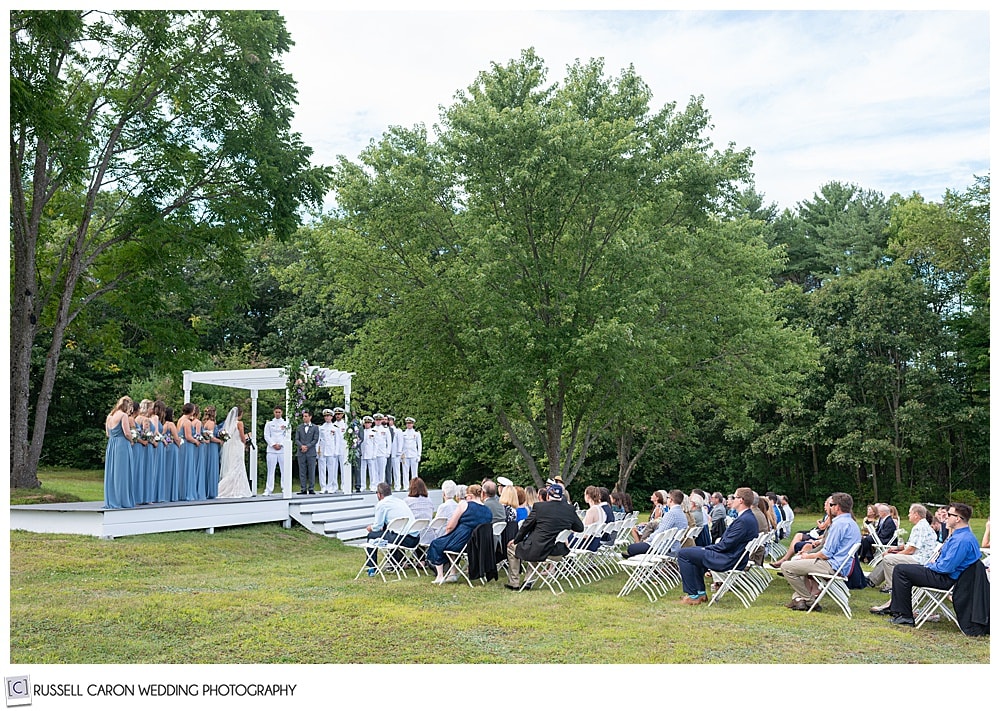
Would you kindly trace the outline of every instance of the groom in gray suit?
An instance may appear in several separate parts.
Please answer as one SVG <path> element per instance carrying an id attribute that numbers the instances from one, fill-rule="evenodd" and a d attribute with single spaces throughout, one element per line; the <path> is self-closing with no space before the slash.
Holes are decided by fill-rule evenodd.
<path id="1" fill-rule="evenodd" d="M 314 485 L 317 466 L 317 453 L 316 449 L 319 439 L 319 427 L 311 422 L 311 413 L 303 410 L 302 417 L 302 423 L 295 430 L 295 442 L 299 449 L 297 455 L 300 485 L 301 490 L 297 494 L 315 494 Z"/>

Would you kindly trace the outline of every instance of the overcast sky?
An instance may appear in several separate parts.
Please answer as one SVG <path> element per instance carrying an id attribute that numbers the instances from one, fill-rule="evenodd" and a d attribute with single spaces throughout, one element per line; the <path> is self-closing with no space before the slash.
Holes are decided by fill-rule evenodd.
<path id="1" fill-rule="evenodd" d="M 441 107 L 493 62 L 505 63 L 532 46 L 549 67 L 548 81 L 561 81 L 568 63 L 603 56 L 609 75 L 631 64 L 652 89 L 654 109 L 672 101 L 683 107 L 691 95 L 703 95 L 714 125 L 711 135 L 716 147 L 752 148 L 757 190 L 784 209 L 811 197 L 826 182 L 837 179 L 888 194 L 917 192 L 934 201 L 948 188 L 962 190 L 989 168 L 989 17 L 984 11 L 932 12 L 894 11 L 754 12 L 519 10 L 500 11 L 396 10 L 369 11 L 331 10 L 317 11 L 283 10 L 295 45 L 284 63 L 299 85 L 299 105 L 293 127 L 315 151 L 315 162 L 330 165 L 342 154 L 352 159 L 391 125 L 435 124 Z"/>

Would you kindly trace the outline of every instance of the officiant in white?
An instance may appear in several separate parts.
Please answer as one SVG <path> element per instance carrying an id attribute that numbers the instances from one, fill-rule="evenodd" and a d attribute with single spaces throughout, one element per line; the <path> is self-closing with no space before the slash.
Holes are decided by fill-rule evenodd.
<path id="1" fill-rule="evenodd" d="M 249 483 L 245 460 L 245 451 L 247 438 L 242 420 L 242 409 L 238 407 L 232 407 L 221 430 L 227 434 L 222 445 L 220 461 L 220 475 L 217 498 L 244 498 L 253 496 Z"/>

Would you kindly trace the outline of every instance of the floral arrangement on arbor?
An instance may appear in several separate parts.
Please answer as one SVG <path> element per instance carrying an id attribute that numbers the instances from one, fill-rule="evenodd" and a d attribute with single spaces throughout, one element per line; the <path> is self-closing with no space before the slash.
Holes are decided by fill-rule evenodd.
<path id="1" fill-rule="evenodd" d="M 356 416 L 350 423 L 345 432 L 345 443 L 348 449 L 348 458 L 352 471 L 356 471 L 359 465 L 360 457 L 361 433 L 363 428 L 359 419 Z"/>
<path id="2" fill-rule="evenodd" d="M 292 403 L 287 416 L 289 423 L 289 428 L 293 431 L 301 421 L 302 412 L 306 403 L 313 400 L 314 390 L 326 386 L 323 369 L 318 369 L 310 374 L 311 366 L 305 358 L 295 360 L 282 368 L 283 375 L 288 379 L 288 387 L 291 392 Z"/>

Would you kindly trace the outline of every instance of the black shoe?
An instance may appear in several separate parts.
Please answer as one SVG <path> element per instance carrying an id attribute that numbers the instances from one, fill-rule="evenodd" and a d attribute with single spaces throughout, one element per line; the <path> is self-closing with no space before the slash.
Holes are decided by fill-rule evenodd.
<path id="1" fill-rule="evenodd" d="M 505 584 L 505 588 L 515 591 L 518 591 L 522 588 L 519 586 L 517 586 L 509 584 Z"/>
<path id="2" fill-rule="evenodd" d="M 890 619 L 890 623 L 896 625 L 915 626 L 915 620 L 911 617 L 907 617 L 899 615 L 894 616 Z"/>
<path id="3" fill-rule="evenodd" d="M 313 495 L 315 495 L 316 492 L 314 490 L 310 489 L 308 492 L 308 494 Z"/>
<path id="4" fill-rule="evenodd" d="M 866 583 L 866 587 L 870 587 L 873 588 L 877 585 L 869 578 L 867 576 L 865 579 Z"/>
<path id="5" fill-rule="evenodd" d="M 298 492 L 297 491 L 297 495 L 303 495 L 307 494 L 307 491 L 304 489 Z"/>

